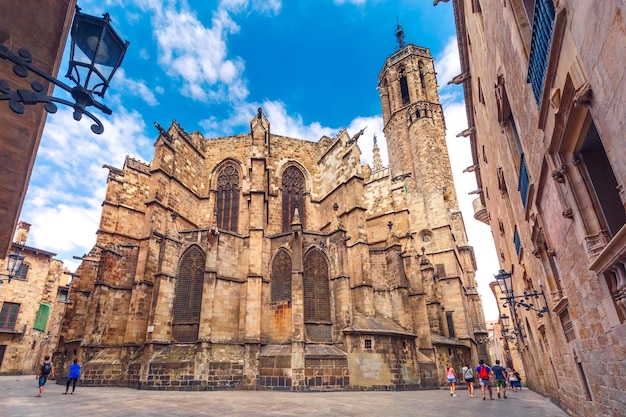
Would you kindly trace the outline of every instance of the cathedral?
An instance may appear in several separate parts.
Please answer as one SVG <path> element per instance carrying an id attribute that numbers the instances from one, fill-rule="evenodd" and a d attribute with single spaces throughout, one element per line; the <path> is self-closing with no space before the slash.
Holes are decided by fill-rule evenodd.
<path id="1" fill-rule="evenodd" d="M 147 164 L 127 157 L 122 169 L 110 166 L 96 243 L 75 272 L 54 362 L 61 375 L 76 356 L 84 366 L 83 384 L 169 390 L 270 389 L 299 391 L 330 390 L 397 390 L 437 388 L 445 382 L 445 366 L 448 361 L 458 368 L 487 357 L 487 332 L 475 278 L 476 263 L 458 206 L 445 140 L 445 122 L 438 96 L 434 60 L 427 48 L 402 44 L 383 64 L 378 81 L 390 165 L 384 168 L 375 142 L 373 163 L 362 165 L 358 139 L 363 132 L 340 131 L 335 137 L 321 137 L 316 142 L 277 135 L 261 108 L 251 120 L 249 133 L 208 139 L 198 132 L 188 133 L 175 121 L 166 129 L 155 123 L 158 131 L 153 159 Z"/>

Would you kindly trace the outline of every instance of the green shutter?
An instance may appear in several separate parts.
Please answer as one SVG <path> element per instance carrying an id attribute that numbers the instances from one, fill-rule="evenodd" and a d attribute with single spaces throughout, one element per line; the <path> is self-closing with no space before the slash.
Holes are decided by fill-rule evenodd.
<path id="1" fill-rule="evenodd" d="M 39 309 L 36 316 L 35 321 L 33 328 L 40 331 L 45 332 L 50 313 L 51 308 L 49 304 L 44 303 L 40 303 Z"/>

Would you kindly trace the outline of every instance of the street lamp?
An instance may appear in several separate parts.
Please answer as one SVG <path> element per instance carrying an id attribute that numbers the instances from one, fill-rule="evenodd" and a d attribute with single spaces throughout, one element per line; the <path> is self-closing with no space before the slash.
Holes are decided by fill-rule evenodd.
<path id="1" fill-rule="evenodd" d="M 27 49 L 20 48 L 17 55 L 11 52 L 7 46 L 0 44 L 0 58 L 14 63 L 13 71 L 18 77 L 26 78 L 30 71 L 70 93 L 74 101 L 46 95 L 42 84 L 38 81 L 32 81 L 31 90 L 19 88 L 11 92 L 8 81 L 0 79 L 0 101 L 7 100 L 12 111 L 22 115 L 25 110 L 24 105 L 32 105 L 45 102 L 44 109 L 50 113 L 56 113 L 57 109 L 56 103 L 68 105 L 74 109 L 73 118 L 78 121 L 85 115 L 94 121 L 91 130 L 98 135 L 105 129 L 99 119 L 85 108 L 93 106 L 109 116 L 113 111 L 95 99 L 94 95 L 103 97 L 114 74 L 121 64 L 129 44 L 129 41 L 123 41 L 110 24 L 110 17 L 108 13 L 99 18 L 81 13 L 77 5 L 71 30 L 70 63 L 66 77 L 72 80 L 76 85 L 72 87 L 31 64 L 33 57 Z"/>
<path id="2" fill-rule="evenodd" d="M 507 304 L 511 305 L 514 309 L 518 307 L 523 307 L 528 311 L 532 310 L 536 312 L 538 317 L 543 317 L 544 313 L 549 313 L 549 309 L 547 305 L 547 301 L 543 290 L 539 292 L 533 289 L 532 293 L 524 290 L 523 295 L 515 296 L 512 284 L 512 274 L 501 269 L 498 274 L 494 276 L 502 293 L 505 296 L 500 299 L 505 301 L 503 307 L 507 307 Z M 544 307 L 535 306 L 535 302 L 531 302 L 533 299 L 538 300 L 540 296 L 543 297 L 544 303 Z"/>
<path id="3" fill-rule="evenodd" d="M 25 258 L 20 252 L 15 252 L 8 256 L 7 268 L 8 274 L 0 273 L 0 276 L 4 276 L 8 277 L 8 282 L 9 282 L 16 277 L 22 265 Z M 0 284 L 4 282 L 0 277 Z"/>

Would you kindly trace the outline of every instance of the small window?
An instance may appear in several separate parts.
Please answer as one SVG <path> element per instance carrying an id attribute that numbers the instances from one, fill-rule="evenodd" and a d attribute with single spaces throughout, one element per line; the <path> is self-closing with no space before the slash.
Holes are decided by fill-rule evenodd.
<path id="1" fill-rule="evenodd" d="M 447 311 L 446 313 L 446 317 L 448 329 L 449 337 L 453 339 L 455 338 L 455 332 L 453 318 L 453 312 L 451 311 Z"/>
<path id="2" fill-rule="evenodd" d="M 59 289 L 59 294 L 58 301 L 65 302 L 67 301 L 68 295 L 68 290 L 62 289 L 60 291 Z"/>
<path id="3" fill-rule="evenodd" d="M 372 347 L 372 340 L 370 339 L 365 339 L 364 342 L 364 348 L 367 349 L 371 349 Z"/>
<path id="4" fill-rule="evenodd" d="M 15 276 L 13 279 L 26 280 L 30 265 L 26 264 L 27 263 L 22 263 Z"/>
<path id="5" fill-rule="evenodd" d="M 566 308 L 559 316 L 565 335 L 567 341 L 570 342 L 576 339 L 576 337 L 574 329 L 573 324 L 570 317 L 569 312 Z"/>
<path id="6" fill-rule="evenodd" d="M 20 304 L 14 303 L 4 302 L 0 311 L 0 329 L 5 330 L 13 330 L 16 322 L 17 316 L 19 310 Z"/>
<path id="7" fill-rule="evenodd" d="M 514 229 L 513 243 L 514 243 L 517 255 L 519 256 L 521 251 L 521 242 L 519 234 L 516 225 Z"/>

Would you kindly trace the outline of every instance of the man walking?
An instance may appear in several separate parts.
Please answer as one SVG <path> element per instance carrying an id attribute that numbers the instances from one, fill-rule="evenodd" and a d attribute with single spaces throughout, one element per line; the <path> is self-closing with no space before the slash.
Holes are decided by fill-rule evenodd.
<path id="1" fill-rule="evenodd" d="M 44 387 L 47 381 L 48 377 L 54 378 L 54 371 L 52 365 L 50 361 L 50 357 L 51 356 L 47 355 L 44 357 L 44 361 L 41 367 L 38 369 L 36 377 L 38 380 L 39 394 L 36 396 L 41 397 L 44 391 Z"/>
<path id="2" fill-rule="evenodd" d="M 481 389 L 483 400 L 486 400 L 485 391 L 485 387 L 487 387 L 490 395 L 490 399 L 493 400 L 492 388 L 491 373 L 492 375 L 491 369 L 486 365 L 482 359 L 479 362 L 479 366 L 475 369 L 479 377 L 479 381 Z"/>
<path id="3" fill-rule="evenodd" d="M 508 377 L 508 373 L 504 367 L 500 366 L 500 361 L 496 359 L 495 365 L 492 369 L 495 378 L 495 382 L 497 393 L 498 398 L 501 398 L 501 390 L 502 388 L 503 398 L 507 398 L 506 393 L 506 385 Z"/>

